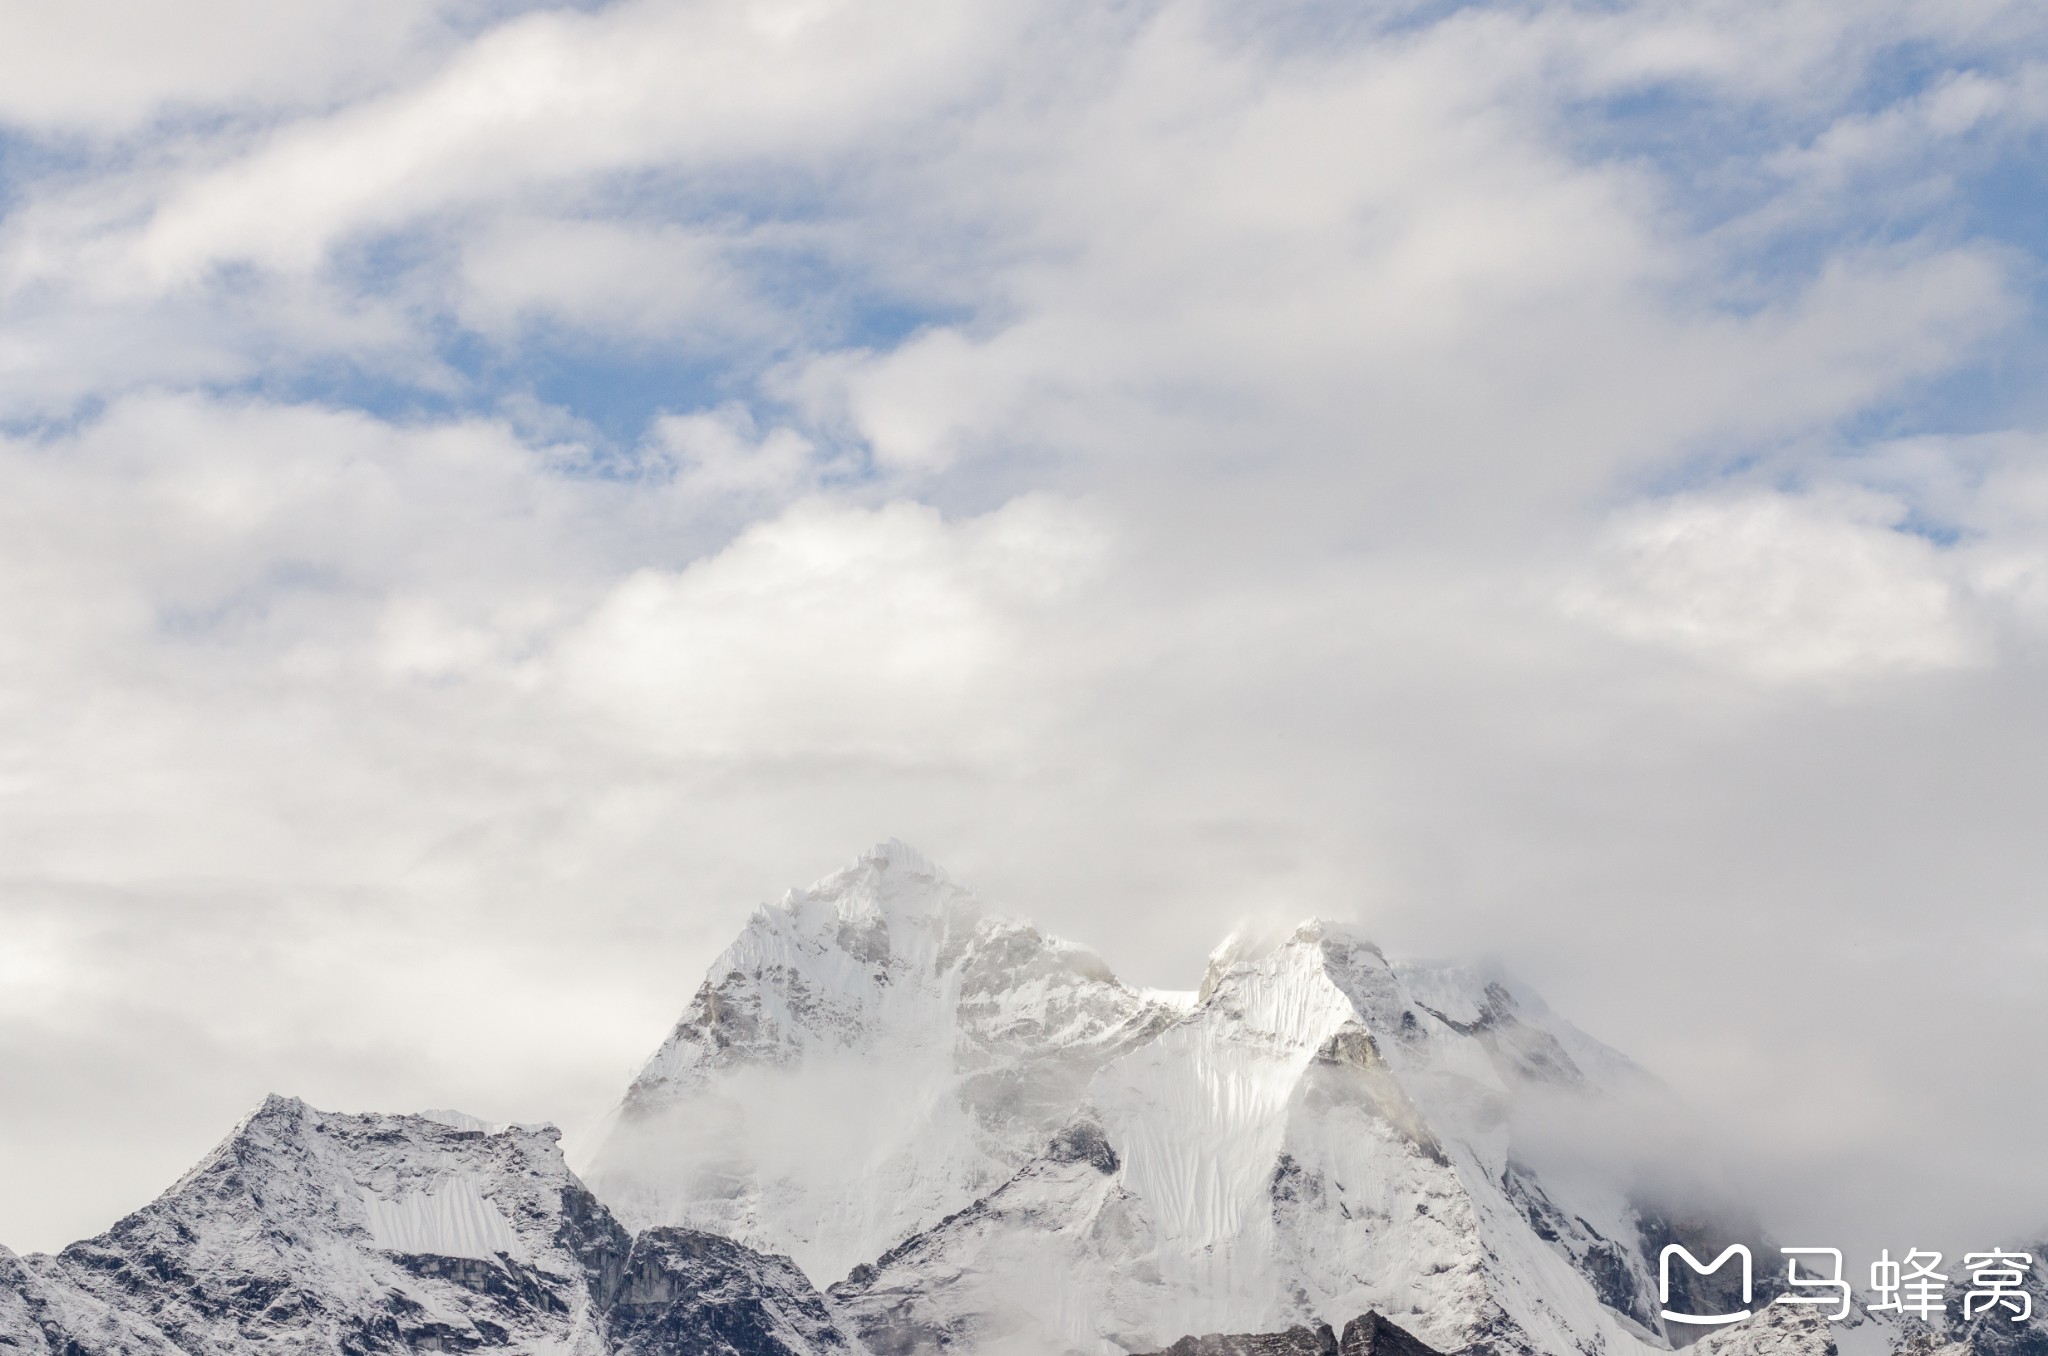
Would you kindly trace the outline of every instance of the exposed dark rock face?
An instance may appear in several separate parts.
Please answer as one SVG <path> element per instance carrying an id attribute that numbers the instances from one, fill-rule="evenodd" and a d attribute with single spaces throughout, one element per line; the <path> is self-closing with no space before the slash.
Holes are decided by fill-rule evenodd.
<path id="1" fill-rule="evenodd" d="M 1100 1126 L 1084 1121 L 1065 1127 L 1049 1144 L 1046 1156 L 1056 1162 L 1085 1161 L 1104 1174 L 1116 1173 L 1120 1165 L 1118 1157 Z"/>
<path id="2" fill-rule="evenodd" d="M 1439 1356 L 1436 1351 L 1391 1321 L 1376 1313 L 1369 1312 L 1347 1323 L 1339 1344 L 1340 1356 Z"/>
<path id="3" fill-rule="evenodd" d="M 28 1292 L 31 1284 L 17 1256 L 0 1246 L 0 1351 L 12 1356 L 48 1356 L 50 1348 L 42 1328 L 36 1318 Z"/>
<path id="4" fill-rule="evenodd" d="M 579 1261 L 593 1300 L 600 1311 L 610 1311 L 623 1281 L 634 1242 L 632 1236 L 623 1228 L 597 1198 L 579 1183 L 564 1191 L 561 1204 L 561 1222 L 555 1236 L 556 1243 Z"/>
<path id="5" fill-rule="evenodd" d="M 1214 1334 L 1181 1338 L 1156 1356 L 1443 1356 L 1436 1350 L 1377 1313 L 1370 1312 L 1347 1323 L 1340 1337 L 1327 1323 L 1314 1327 L 1296 1326 L 1279 1333 L 1255 1334 Z"/>
<path id="6" fill-rule="evenodd" d="M 1282 1332 L 1255 1334 L 1213 1334 L 1183 1337 L 1169 1346 L 1160 1356 L 1336 1356 L 1339 1350 L 1338 1339 L 1328 1324 L 1314 1328 L 1295 1326 Z"/>
<path id="7" fill-rule="evenodd" d="M 783 1356 L 791 1352 L 836 1353 L 850 1349 L 818 1293 L 788 1259 L 763 1255 L 716 1235 L 677 1229 L 654 1229 L 636 1238 L 608 1318 L 613 1350 L 623 1356 L 665 1356 L 669 1353 L 700 1353 L 704 1356 Z"/>

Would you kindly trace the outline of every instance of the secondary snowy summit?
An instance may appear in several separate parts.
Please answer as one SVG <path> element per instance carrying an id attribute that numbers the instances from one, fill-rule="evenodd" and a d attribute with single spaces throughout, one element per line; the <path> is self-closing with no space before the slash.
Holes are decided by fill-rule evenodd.
<path id="1" fill-rule="evenodd" d="M 818 1294 L 788 1260 L 759 1254 L 723 1238 L 674 1229 L 629 1235 L 566 1168 L 551 1126 L 487 1132 L 467 1116 L 336 1115 L 274 1096 L 164 1195 L 101 1235 L 49 1256 L 0 1253 L 0 1351 L 46 1356 L 291 1356 L 492 1349 L 562 1356 L 848 1356 L 851 1347 Z"/>

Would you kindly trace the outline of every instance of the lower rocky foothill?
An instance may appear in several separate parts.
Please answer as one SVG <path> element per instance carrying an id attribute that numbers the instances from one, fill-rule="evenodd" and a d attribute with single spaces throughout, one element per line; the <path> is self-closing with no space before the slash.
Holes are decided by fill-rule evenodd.
<path id="1" fill-rule="evenodd" d="M 1283 1332 L 1264 1334 L 1214 1334 L 1184 1337 L 1153 1356 L 1445 1356 L 1377 1313 L 1367 1313 L 1347 1323 L 1340 1337 L 1328 1324 L 1292 1327 Z"/>

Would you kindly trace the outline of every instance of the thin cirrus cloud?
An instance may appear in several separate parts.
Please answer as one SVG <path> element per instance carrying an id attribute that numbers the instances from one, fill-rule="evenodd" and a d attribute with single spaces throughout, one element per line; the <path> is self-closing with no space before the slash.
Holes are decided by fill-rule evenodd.
<path id="1" fill-rule="evenodd" d="M 421 85 L 278 132 L 256 150 L 179 186 L 160 206 L 135 246 L 146 275 L 162 283 L 183 279 L 217 261 L 244 258 L 283 268 L 310 268 L 339 236 L 511 194 L 533 185 L 659 165 L 717 164 L 774 154 L 816 155 L 876 124 L 913 116 L 986 55 L 993 25 L 947 5 L 881 14 L 861 6 L 788 4 L 623 4 L 597 13 L 543 12 L 516 19 L 482 36 Z"/>
<path id="2" fill-rule="evenodd" d="M 60 1245 L 153 1193 L 264 1091 L 588 1125 L 754 901 L 897 834 L 1146 983 L 1183 985 L 1238 915 L 1358 915 L 1397 951 L 1499 950 L 1567 1012 L 1678 1083 L 1801 1230 L 1959 1229 L 2015 1237 L 2048 1216 L 1996 1174 L 2035 1171 L 1990 1152 L 1875 1206 L 1846 1173 L 1903 1173 L 1923 1140 L 1986 1142 L 2048 1109 L 2000 1076 L 2002 1056 L 1888 1011 L 1897 995 L 2039 1032 L 2039 996 L 1994 983 L 1948 942 L 1954 920 L 2034 955 L 2040 790 L 2010 756 L 2048 714 L 2036 695 L 2048 574 L 2040 435 L 2011 375 L 2038 347 L 2032 236 L 1995 185 L 2039 123 L 2043 22 L 2018 3 L 1397 5 L 871 6 L 779 0 L 632 0 L 614 5 L 375 7 L 357 44 L 327 42 L 328 10 L 206 10 L 240 45 L 201 42 L 48 15 L 9 51 L 0 254 L 0 722 L 1 919 L 0 1076 L 36 1091 L 0 1116 L 0 1144 L 49 1168 L 0 1186 L 0 1240 Z M 1901 1090 L 1885 1059 L 1949 1071 L 1940 1105 Z"/>

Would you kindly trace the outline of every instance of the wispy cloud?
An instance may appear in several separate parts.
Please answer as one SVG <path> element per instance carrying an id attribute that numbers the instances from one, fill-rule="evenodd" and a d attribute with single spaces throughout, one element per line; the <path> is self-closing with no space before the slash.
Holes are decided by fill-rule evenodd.
<path id="1" fill-rule="evenodd" d="M 2048 20 L 2019 2 L 1302 5 L 626 0 L 608 5 L 187 6 L 169 29 L 144 5 L 39 11 L 0 57 L 0 831 L 10 863 L 0 898 L 0 1076 L 44 1089 L 0 1116 L 0 1142 L 55 1165 L 0 1188 L 0 1238 L 44 1246 L 99 1225 L 274 1083 L 329 1103 L 460 1104 L 499 1118 L 593 1116 L 752 902 L 884 835 L 904 834 L 998 897 L 1097 942 L 1139 982 L 1186 983 L 1213 933 L 1242 912 L 1363 914 L 1395 949 L 1503 948 L 1566 1011 L 1664 1071 L 1754 1145 L 1795 1129 L 1778 1199 L 1812 1227 L 1869 1227 L 1868 1203 L 1825 1165 L 1810 1070 L 1859 1115 L 1859 1163 L 1901 1165 L 1924 1133 L 1994 1135 L 2015 1122 L 1998 1055 L 1937 1025 L 1890 1034 L 1899 1058 L 1946 1068 L 1952 1103 L 1930 1110 L 1862 1052 L 1909 978 L 1924 1005 L 2041 1031 L 2038 995 L 1986 986 L 1956 929 L 2037 951 L 2041 792 L 2012 753 L 2040 725 L 2048 518 L 2037 400 L 2039 231 L 2013 196 L 2040 125 Z M 1899 1197 L 1898 1210 L 2019 1225 L 1947 1188 Z M 1696 1026 L 1735 986 L 1753 994 L 1712 1042 Z"/>

